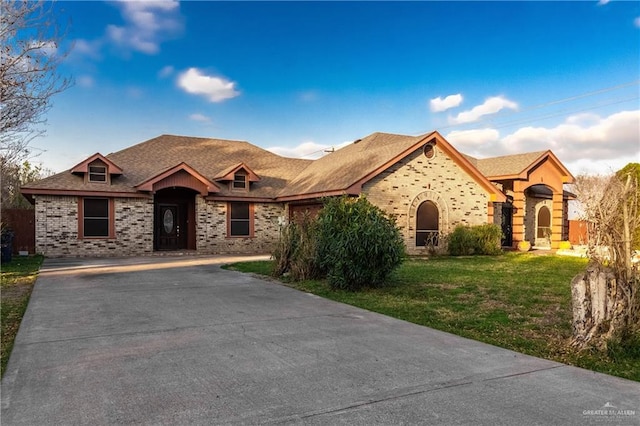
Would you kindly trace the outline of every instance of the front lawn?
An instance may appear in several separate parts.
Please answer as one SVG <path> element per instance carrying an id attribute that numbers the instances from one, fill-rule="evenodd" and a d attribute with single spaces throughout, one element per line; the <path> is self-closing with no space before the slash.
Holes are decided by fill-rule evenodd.
<path id="1" fill-rule="evenodd" d="M 19 326 L 27 306 L 36 277 L 43 260 L 43 256 L 35 256 L 31 257 L 14 257 L 12 261 L 1 265 L 1 279 L 0 308 L 1 316 L 1 374 L 4 375 L 9 358 Z"/>
<path id="2" fill-rule="evenodd" d="M 587 266 L 585 259 L 542 254 L 507 253 L 501 256 L 453 257 L 438 257 L 427 260 L 408 260 L 394 273 L 386 287 L 358 292 L 331 290 L 325 281 L 288 282 L 284 284 L 300 290 L 376 312 L 520 352 L 630 379 L 640 381 L 640 359 L 620 356 L 614 360 L 598 353 L 578 352 L 567 346 L 571 336 L 571 279 Z M 272 262 L 247 262 L 230 265 L 231 269 L 268 275 Z"/>

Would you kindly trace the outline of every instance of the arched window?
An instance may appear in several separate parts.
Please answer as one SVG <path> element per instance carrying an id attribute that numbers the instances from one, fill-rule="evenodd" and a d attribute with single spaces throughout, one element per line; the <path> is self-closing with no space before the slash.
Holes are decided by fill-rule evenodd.
<path id="1" fill-rule="evenodd" d="M 544 238 L 550 238 L 551 234 L 551 216 L 549 208 L 543 205 L 539 210 L 538 215 L 537 238 L 543 239 Z"/>
<path id="2" fill-rule="evenodd" d="M 418 208 L 416 214 L 416 246 L 438 246 L 439 222 L 439 214 L 437 206 L 431 201 L 424 201 Z"/>

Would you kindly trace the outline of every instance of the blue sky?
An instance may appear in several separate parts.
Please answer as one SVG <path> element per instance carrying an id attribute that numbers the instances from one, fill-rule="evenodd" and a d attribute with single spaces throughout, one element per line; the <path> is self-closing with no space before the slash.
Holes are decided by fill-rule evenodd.
<path id="1" fill-rule="evenodd" d="M 244 140 L 287 156 L 317 158 L 326 147 L 338 147 L 376 131 L 415 135 L 438 130 L 462 152 L 479 157 L 552 149 L 574 174 L 615 171 L 630 161 L 640 162 L 640 3 L 621 1 L 521 2 L 344 2 L 74 1 L 56 3 L 61 23 L 72 21 L 65 40 L 74 46 L 60 71 L 74 77 L 76 85 L 54 98 L 45 136 L 32 142 L 41 164 L 57 172 L 67 169 L 95 152 L 108 154 L 162 134 L 174 134 Z"/>

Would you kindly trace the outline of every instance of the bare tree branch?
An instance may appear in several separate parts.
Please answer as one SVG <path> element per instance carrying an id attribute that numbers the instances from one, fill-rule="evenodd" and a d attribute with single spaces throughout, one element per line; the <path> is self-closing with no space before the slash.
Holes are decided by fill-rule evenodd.
<path id="1" fill-rule="evenodd" d="M 585 274 L 577 277 L 572 283 L 572 294 L 574 309 L 574 343 L 578 346 L 606 346 L 609 339 L 640 332 L 640 280 L 638 266 L 633 266 L 631 261 L 640 231 L 639 201 L 640 197 L 639 179 L 640 174 L 634 171 L 640 165 L 630 164 L 615 175 L 606 177 L 598 176 L 577 176 L 574 190 L 582 206 L 582 219 L 588 221 L 589 256 L 592 262 Z"/>
<path id="2" fill-rule="evenodd" d="M 29 145 L 33 139 L 44 134 L 45 130 L 40 126 L 46 122 L 44 116 L 51 107 L 51 97 L 71 86 L 71 79 L 58 74 L 58 68 L 69 52 L 60 46 L 64 35 L 55 19 L 53 2 L 42 0 L 37 1 L 19 0 L 0 0 L 0 157 L 8 164 L 18 164 L 29 156 Z"/>

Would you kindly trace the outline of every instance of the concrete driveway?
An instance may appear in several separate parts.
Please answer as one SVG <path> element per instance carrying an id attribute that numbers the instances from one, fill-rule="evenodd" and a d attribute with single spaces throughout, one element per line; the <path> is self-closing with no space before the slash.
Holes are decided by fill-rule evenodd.
<path id="1" fill-rule="evenodd" d="M 102 259 L 46 260 L 36 284 L 2 386 L 2 425 L 100 424 L 422 424 L 529 425 L 640 424 L 640 383 L 629 381 L 515 353 L 323 299 L 244 274 L 222 270 L 219 265 L 232 259 L 221 257 L 146 258 L 142 259 Z"/>

